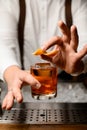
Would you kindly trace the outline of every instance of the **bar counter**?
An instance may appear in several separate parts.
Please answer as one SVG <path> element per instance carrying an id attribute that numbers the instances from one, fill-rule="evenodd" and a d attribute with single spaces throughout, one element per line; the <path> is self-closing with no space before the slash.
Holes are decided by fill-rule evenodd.
<path id="1" fill-rule="evenodd" d="M 87 125 L 15 125 L 17 124 L 13 125 L 9 125 L 7 124 L 3 125 L 5 124 L 0 124 L 0 130 L 87 130 Z"/>
<path id="2" fill-rule="evenodd" d="M 66 106 L 66 108 L 70 108 L 65 104 L 71 104 L 69 103 L 74 104 L 72 103 L 76 104 L 80 104 L 80 107 L 82 103 L 83 104 L 83 109 L 84 107 L 83 113 L 81 114 L 86 115 L 87 115 L 87 114 L 86 113 L 87 105 L 87 85 L 83 83 L 83 82 L 79 80 L 80 81 L 76 81 L 76 79 L 74 79 L 74 82 L 70 81 L 69 82 L 63 81 L 64 82 L 60 81 L 58 82 L 57 91 L 57 97 L 53 99 L 44 101 L 40 100 L 36 100 L 32 98 L 31 93 L 30 87 L 26 86 L 22 89 L 23 96 L 24 98 L 23 103 L 25 104 L 26 102 L 33 103 L 35 106 L 35 103 L 42 103 L 42 104 L 46 103 L 50 102 L 48 103 L 53 103 L 57 104 L 62 103 L 60 104 L 64 103 Z M 19 123 L 21 124 L 15 123 L 9 123 L 11 122 L 4 123 L 0 123 L 0 130 L 45 130 L 43 129 L 48 130 L 87 130 L 87 116 L 86 117 L 86 122 L 84 123 L 85 122 L 79 123 L 78 122 L 76 123 L 67 124 L 69 123 L 60 124 L 62 123 L 58 124 L 57 123 L 55 124 L 33 124 Z M 4 97 L 7 92 L 7 88 L 6 84 L 0 81 L 1 93 L 1 103 Z M 22 104 L 25 108 L 27 105 L 25 106 Z M 48 109 L 47 111 L 46 109 L 46 115 L 47 113 Z M 41 107 L 43 108 L 43 104 Z M 87 79 L 83 80 L 86 81 L 86 80 Z M 85 104 L 86 104 L 85 107 L 84 104 Z M 52 105 L 53 107 L 55 106 L 53 105 Z M 49 108 L 50 107 L 46 108 L 49 109 Z M 84 116 L 83 117 L 85 120 Z M 85 109 L 85 113 L 84 111 Z M 79 106 L 78 107 L 79 109 Z"/>

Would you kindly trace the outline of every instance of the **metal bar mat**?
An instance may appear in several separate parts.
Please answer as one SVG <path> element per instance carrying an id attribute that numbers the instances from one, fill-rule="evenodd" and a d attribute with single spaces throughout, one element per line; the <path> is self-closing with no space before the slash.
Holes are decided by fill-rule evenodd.
<path id="1" fill-rule="evenodd" d="M 18 104 L 14 104 L 14 107 L 9 111 L 3 111 L 0 117 L 0 123 L 5 123 L 22 124 L 20 123 L 25 124 L 87 124 L 87 104 L 81 103 L 68 103 L 70 104 L 66 103 L 24 103 L 20 105 Z"/>

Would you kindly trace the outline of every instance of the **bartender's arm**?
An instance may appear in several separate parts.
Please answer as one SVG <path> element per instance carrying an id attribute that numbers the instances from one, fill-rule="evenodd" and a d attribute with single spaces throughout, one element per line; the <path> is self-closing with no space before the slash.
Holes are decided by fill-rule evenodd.
<path id="1" fill-rule="evenodd" d="M 18 41 L 17 37 L 18 33 L 17 31 L 19 16 L 19 1 L 8 2 L 8 1 L 6 2 L 2 0 L 0 2 L 0 79 L 4 80 L 7 83 L 8 91 L 3 101 L 2 106 L 3 109 L 10 109 L 13 105 L 14 100 L 15 98 L 17 102 L 22 102 L 23 98 L 21 92 L 21 88 L 23 83 L 26 82 L 26 83 L 32 85 L 30 86 L 40 87 L 40 83 L 34 78 L 32 76 L 28 71 L 25 71 L 21 70 L 21 67 L 17 56 L 18 48 Z"/>

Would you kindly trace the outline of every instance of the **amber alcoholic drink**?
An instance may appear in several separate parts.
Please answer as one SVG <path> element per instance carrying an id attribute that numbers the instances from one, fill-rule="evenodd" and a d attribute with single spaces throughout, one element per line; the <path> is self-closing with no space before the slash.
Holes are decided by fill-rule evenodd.
<path id="1" fill-rule="evenodd" d="M 50 99 L 54 97 L 56 97 L 57 93 L 57 68 L 53 66 L 49 63 L 37 63 L 33 66 L 31 66 L 31 70 L 30 71 L 33 77 L 34 77 L 41 83 L 41 87 L 38 89 L 34 87 L 31 87 L 32 97 L 34 97 L 36 99 Z"/>

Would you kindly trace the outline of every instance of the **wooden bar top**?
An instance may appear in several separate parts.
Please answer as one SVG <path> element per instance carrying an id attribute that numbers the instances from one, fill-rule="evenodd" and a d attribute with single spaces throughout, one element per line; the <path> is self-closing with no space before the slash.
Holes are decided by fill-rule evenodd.
<path id="1" fill-rule="evenodd" d="M 25 124 L 21 125 L 16 124 L 18 125 L 14 124 L 0 124 L 0 130 L 87 130 L 87 125 L 26 125 L 28 124 L 24 125 Z"/>

